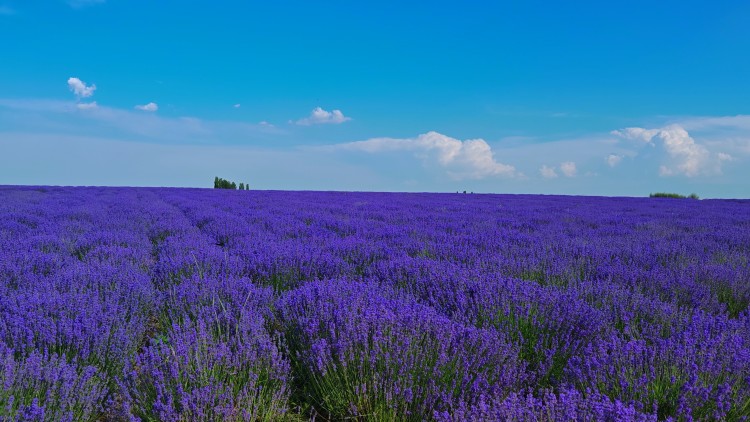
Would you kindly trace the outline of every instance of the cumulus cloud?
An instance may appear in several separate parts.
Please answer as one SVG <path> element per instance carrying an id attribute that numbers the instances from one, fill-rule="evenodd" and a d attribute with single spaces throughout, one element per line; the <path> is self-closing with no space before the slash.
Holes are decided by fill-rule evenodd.
<path id="1" fill-rule="evenodd" d="M 97 101 L 92 101 L 94 102 L 86 103 L 79 103 L 76 105 L 78 109 L 83 110 L 89 110 L 98 108 Z"/>
<path id="2" fill-rule="evenodd" d="M 233 107 L 236 108 L 240 108 L 241 106 L 241 104 L 237 103 L 239 104 L 234 104 Z"/>
<path id="3" fill-rule="evenodd" d="M 398 151 L 406 151 L 411 152 L 428 163 L 434 163 L 445 169 L 453 179 L 481 179 L 492 176 L 500 176 L 511 177 L 520 176 L 512 165 L 504 164 L 495 160 L 493 151 L 488 143 L 482 139 L 459 140 L 436 132 L 429 132 L 413 138 L 376 138 L 368 140 L 337 145 L 330 148 L 337 149 L 363 151 L 369 153 L 376 153 Z"/>
<path id="4" fill-rule="evenodd" d="M 137 105 L 136 104 L 135 109 L 143 111 L 152 112 L 154 112 L 158 110 L 158 106 L 157 104 L 153 102 L 149 102 L 148 104 L 142 105 Z"/>
<path id="5" fill-rule="evenodd" d="M 541 175 L 545 178 L 556 178 L 559 176 L 556 172 L 554 167 L 549 167 L 545 165 L 543 165 L 539 170 Z"/>
<path id="6" fill-rule="evenodd" d="M 672 156 L 676 162 L 673 167 L 662 166 L 660 173 L 667 175 L 678 173 L 691 177 L 708 171 L 709 170 L 711 155 L 705 146 L 696 143 L 686 130 L 678 125 L 671 125 L 661 130 L 658 135 L 662 139 L 664 147 L 670 156 Z"/>
<path id="7" fill-rule="evenodd" d="M 78 78 L 74 77 L 70 77 L 67 82 L 69 89 L 79 98 L 86 98 L 91 97 L 96 89 L 96 84 L 87 85 L 82 81 Z"/>
<path id="8" fill-rule="evenodd" d="M 631 127 L 609 132 L 613 135 L 632 140 L 637 140 L 642 141 L 646 143 L 650 143 L 654 137 L 659 133 L 660 129 L 647 129 L 636 127 Z"/>
<path id="9" fill-rule="evenodd" d="M 561 163 L 560 167 L 560 171 L 567 177 L 573 177 L 576 175 L 577 171 L 576 165 L 574 162 L 568 161 L 569 162 L 565 162 Z"/>
<path id="10" fill-rule="evenodd" d="M 609 154 L 605 159 L 607 163 L 610 167 L 614 167 L 616 166 L 622 161 L 623 157 L 622 155 L 614 154 Z"/>
<path id="11" fill-rule="evenodd" d="M 345 116 L 340 110 L 326 111 L 320 107 L 316 107 L 311 112 L 309 116 L 296 121 L 296 124 L 306 126 L 318 124 L 340 124 L 352 119 Z"/>
<path id="12" fill-rule="evenodd" d="M 568 177 L 572 177 L 576 176 L 577 172 L 576 164 L 571 161 L 560 163 L 559 170 L 564 176 Z M 542 165 L 542 166 L 539 170 L 540 174 L 546 179 L 550 179 L 559 177 L 557 171 L 558 169 L 554 167 L 550 167 L 546 165 Z"/>
<path id="13" fill-rule="evenodd" d="M 705 145 L 697 143 L 683 126 L 675 123 L 658 129 L 630 128 L 613 131 L 612 134 L 628 139 L 633 139 L 656 145 L 656 141 L 660 141 L 661 146 L 669 158 L 669 162 L 661 164 L 659 168 L 659 174 L 663 176 L 682 175 L 689 177 L 694 177 L 700 175 L 716 174 L 721 173 L 721 163 L 732 157 L 727 153 L 712 153 Z"/>

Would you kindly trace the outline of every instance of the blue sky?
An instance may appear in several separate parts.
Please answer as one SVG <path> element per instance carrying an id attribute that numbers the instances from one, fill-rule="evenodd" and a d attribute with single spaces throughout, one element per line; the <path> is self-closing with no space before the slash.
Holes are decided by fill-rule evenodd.
<path id="1" fill-rule="evenodd" d="M 247 182 L 256 189 L 369 190 L 388 191 L 457 191 L 642 196 L 654 191 L 695 192 L 704 197 L 749 197 L 750 181 L 750 4 L 743 1 L 691 2 L 687 1 L 573 2 L 378 2 L 371 5 L 341 1 L 305 2 L 157 2 L 142 0 L 0 0 L 0 184 L 175 186 L 212 186 L 214 176 Z"/>

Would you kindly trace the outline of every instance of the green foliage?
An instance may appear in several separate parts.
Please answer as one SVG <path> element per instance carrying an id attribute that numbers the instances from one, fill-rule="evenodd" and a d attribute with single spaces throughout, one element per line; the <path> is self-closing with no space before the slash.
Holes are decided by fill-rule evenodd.
<path id="1" fill-rule="evenodd" d="M 215 177 L 214 182 L 214 189 L 230 189 L 237 190 L 238 188 L 237 184 L 235 182 L 231 182 L 223 178 Z M 249 190 L 249 184 L 244 183 L 240 183 L 239 186 L 239 190 Z"/>
<path id="2" fill-rule="evenodd" d="M 528 371 L 538 374 L 537 382 L 541 388 L 552 387 L 561 377 L 565 367 L 573 352 L 564 348 L 556 347 L 555 342 L 559 334 L 545 323 L 544 318 L 534 306 L 524 309 L 510 309 L 506 311 L 498 310 L 494 312 L 486 309 L 480 310 L 475 325 L 480 328 L 492 328 L 508 334 L 512 343 L 519 345 L 519 357 L 526 363 Z M 544 350 L 554 350 L 552 357 L 545 356 Z"/>
<path id="3" fill-rule="evenodd" d="M 15 359 L 12 352 L 0 349 L 0 364 L 3 368 L 0 373 L 0 421 L 19 420 L 43 420 L 34 418 L 34 412 L 43 409 L 44 420 L 99 420 L 101 412 L 101 403 L 108 394 L 105 376 L 95 368 L 76 361 L 68 361 L 66 357 L 52 353 L 34 351 L 29 355 Z"/>
<path id="4" fill-rule="evenodd" d="M 742 294 L 744 292 L 739 292 L 732 288 L 730 284 L 720 281 L 715 281 L 711 286 L 719 301 L 720 302 L 726 305 L 728 314 L 732 318 L 738 318 L 741 313 L 747 310 L 750 306 L 750 297 Z"/>
<path id="5" fill-rule="evenodd" d="M 378 341 L 376 332 L 367 333 L 367 347 L 355 347 L 337 356 L 330 356 L 324 367 L 316 369 L 301 357 L 312 345 L 308 344 L 291 329 L 287 328 L 286 337 L 292 351 L 292 361 L 294 373 L 297 377 L 300 399 L 306 400 L 331 420 L 355 420 L 383 422 L 425 420 L 424 416 L 433 413 L 435 404 L 430 398 L 429 386 L 440 385 L 450 395 L 458 397 L 463 393 L 461 385 L 455 381 L 463 379 L 465 368 L 462 355 L 456 349 L 447 357 L 441 355 L 440 339 L 428 333 L 415 333 L 407 338 L 402 335 L 392 333 L 396 328 L 383 325 L 381 335 L 394 343 Z M 395 393 L 388 383 L 398 379 L 409 396 L 405 398 Z M 492 361 L 478 370 L 489 370 L 504 362 Z M 398 357 L 393 359 L 394 350 Z M 468 350 L 473 346 L 464 345 Z"/>
<path id="6" fill-rule="evenodd" d="M 687 196 L 674 193 L 656 192 L 658 193 L 651 193 L 648 197 L 655 198 L 668 198 L 689 199 L 699 199 L 699 196 L 697 194 L 693 193 Z"/>

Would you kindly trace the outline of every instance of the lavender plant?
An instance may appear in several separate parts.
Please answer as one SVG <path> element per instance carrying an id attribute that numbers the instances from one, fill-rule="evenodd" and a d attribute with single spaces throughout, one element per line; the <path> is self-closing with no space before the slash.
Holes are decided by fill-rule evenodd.
<path id="1" fill-rule="evenodd" d="M 660 201 L 652 199 L 542 196 L 249 191 L 242 195 L 218 189 L 0 187 L 0 354 L 2 358 L 0 420 L 108 420 L 127 417 L 149 420 L 357 418 L 363 420 L 744 420 L 750 419 L 750 217 L 747 200 Z"/>
<path id="2" fill-rule="evenodd" d="M 107 393 L 106 381 L 102 375 L 95 367 L 82 365 L 75 362 L 69 362 L 58 355 L 45 352 L 34 351 L 28 356 L 19 356 L 0 343 L 0 420 L 42 421 L 94 421 L 102 414 L 102 406 Z"/>
<path id="3" fill-rule="evenodd" d="M 126 369 L 122 387 L 126 395 L 127 412 L 132 416 L 144 420 L 178 421 L 183 420 L 254 420 L 275 421 L 288 413 L 289 377 L 289 364 L 265 330 L 263 317 L 244 309 L 236 315 L 221 307 L 198 309 L 198 315 L 172 327 L 164 337 L 154 338 Z"/>
<path id="4" fill-rule="evenodd" d="M 501 400 L 497 398 L 483 398 L 476 404 L 472 406 L 462 406 L 454 410 L 452 414 L 444 413 L 434 415 L 437 421 L 520 421 L 557 422 L 577 421 L 594 422 L 654 422 L 658 420 L 657 415 L 640 412 L 630 405 L 611 399 L 604 395 L 588 391 L 584 394 L 574 389 L 563 389 L 558 393 L 548 390 L 542 391 L 538 396 L 531 393 L 513 393 L 506 398 Z"/>
<path id="5" fill-rule="evenodd" d="M 494 332 L 469 328 L 451 321 L 395 292 L 385 292 L 376 285 L 345 281 L 309 283 L 282 297 L 278 307 L 304 400 L 311 400 L 317 412 L 332 418 L 361 417 L 371 420 L 420 420 L 436 411 L 446 410 L 459 401 L 471 401 L 482 394 L 505 395 L 519 384 L 522 377 L 516 357 L 517 351 Z"/>
<path id="6" fill-rule="evenodd" d="M 681 419 L 716 420 L 744 420 L 750 411 L 750 364 L 743 357 L 750 348 L 748 333 L 748 320 L 746 314 L 739 320 L 730 320 L 723 316 L 711 316 L 699 312 L 689 322 L 685 329 L 667 338 L 648 343 L 642 340 L 627 341 L 618 336 L 614 336 L 588 348 L 583 358 L 576 359 L 570 367 L 570 379 L 577 383 L 581 389 L 590 388 L 624 402 L 633 403 L 641 410 L 656 413 L 662 418 L 673 417 Z"/>

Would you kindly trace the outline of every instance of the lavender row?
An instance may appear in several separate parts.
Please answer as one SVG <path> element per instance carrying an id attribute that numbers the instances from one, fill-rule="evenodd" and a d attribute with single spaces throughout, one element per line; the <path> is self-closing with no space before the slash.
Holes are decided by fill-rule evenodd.
<path id="1" fill-rule="evenodd" d="M 750 417 L 750 201 L 677 201 L 666 199 L 552 197 L 487 195 L 221 191 L 188 189 L 5 187 L 0 188 L 0 381 L 0 420 L 291 420 L 307 418 L 385 420 L 745 420 Z"/>

